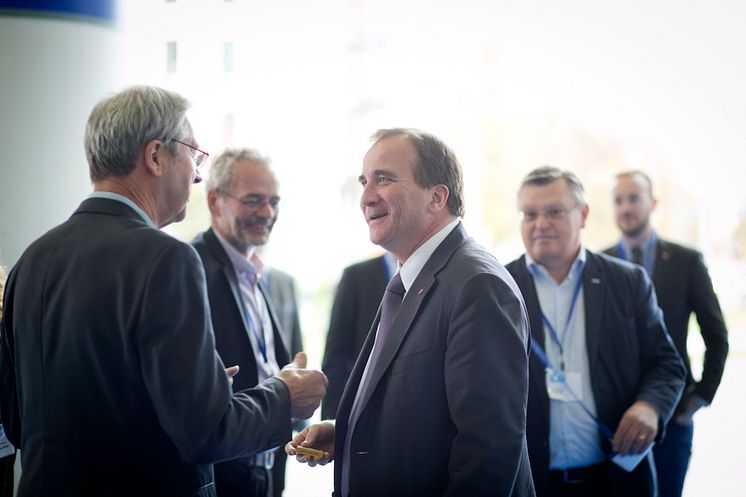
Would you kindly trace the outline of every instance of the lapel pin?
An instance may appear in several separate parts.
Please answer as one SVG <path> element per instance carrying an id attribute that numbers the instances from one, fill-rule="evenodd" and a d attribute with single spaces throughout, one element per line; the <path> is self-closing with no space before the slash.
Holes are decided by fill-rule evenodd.
<path id="1" fill-rule="evenodd" d="M 418 294 L 418 295 L 422 295 L 424 291 L 424 290 L 423 288 L 419 289 Z"/>
<path id="2" fill-rule="evenodd" d="M 602 281 L 598 278 L 591 278 L 591 283 L 596 284 L 600 284 L 601 282 Z"/>
<path id="3" fill-rule="evenodd" d="M 668 252 L 666 251 L 664 252 L 662 252 L 661 256 L 663 260 L 668 260 L 670 256 Z"/>

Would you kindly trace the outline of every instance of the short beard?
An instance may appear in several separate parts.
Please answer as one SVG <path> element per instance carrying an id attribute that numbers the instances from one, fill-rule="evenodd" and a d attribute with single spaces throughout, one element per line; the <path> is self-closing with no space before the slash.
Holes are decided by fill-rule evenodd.
<path id="1" fill-rule="evenodd" d="M 646 230 L 649 224 L 649 219 L 646 220 L 633 229 L 627 231 L 623 231 L 624 235 L 629 238 L 635 238 L 637 237 Z"/>

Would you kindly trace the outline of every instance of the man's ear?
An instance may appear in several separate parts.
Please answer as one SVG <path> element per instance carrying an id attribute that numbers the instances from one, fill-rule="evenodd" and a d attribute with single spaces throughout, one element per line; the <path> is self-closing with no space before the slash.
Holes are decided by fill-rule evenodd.
<path id="1" fill-rule="evenodd" d="M 449 190 L 446 185 L 440 184 L 432 188 L 431 193 L 431 199 L 430 206 L 435 210 L 441 210 L 446 207 L 448 196 L 449 198 Z"/>
<path id="2" fill-rule="evenodd" d="M 209 210 L 214 216 L 218 211 L 217 205 L 218 199 L 218 194 L 216 190 L 207 190 L 207 201 Z"/>
<path id="3" fill-rule="evenodd" d="M 143 160 L 146 169 L 151 175 L 159 177 L 163 174 L 163 163 L 165 156 L 164 154 L 170 154 L 161 140 L 155 140 L 155 139 L 148 142 L 145 146 L 142 153 Z"/>
<path id="4" fill-rule="evenodd" d="M 581 209 L 581 228 L 585 227 L 590 208 L 588 204 L 586 203 Z"/>

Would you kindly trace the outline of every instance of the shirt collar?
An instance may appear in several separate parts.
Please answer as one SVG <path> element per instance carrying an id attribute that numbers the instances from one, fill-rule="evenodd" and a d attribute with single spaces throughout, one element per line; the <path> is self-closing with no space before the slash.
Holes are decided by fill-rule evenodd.
<path id="1" fill-rule="evenodd" d="M 578 254 L 572 264 L 571 269 L 564 281 L 573 281 L 581 275 L 586 261 L 586 250 L 582 245 L 578 253 Z M 554 280 L 544 266 L 532 259 L 530 255 L 526 252 L 525 257 L 525 262 L 528 270 L 535 275 L 537 275 Z"/>
<path id="2" fill-rule="evenodd" d="M 400 268 L 401 278 L 406 291 L 411 287 L 420 272 L 435 250 L 452 231 L 458 224 L 461 221 L 457 218 L 445 226 L 414 251 L 414 252 Z"/>
<path id="3" fill-rule="evenodd" d="M 112 192 L 101 191 L 91 192 L 88 198 L 101 198 L 113 200 L 123 203 L 134 210 L 149 226 L 157 229 L 154 223 L 142 209 L 130 199 L 120 194 Z"/>
<path id="4" fill-rule="evenodd" d="M 649 253 L 654 252 L 657 241 L 657 236 L 655 232 L 656 231 L 652 231 L 650 236 L 640 245 L 642 252 L 644 260 L 646 260 Z M 625 254 L 627 259 L 631 259 L 632 247 L 623 240 L 621 242 Z"/>
<path id="5" fill-rule="evenodd" d="M 228 256 L 231 263 L 235 270 L 239 275 L 244 273 L 248 270 L 255 272 L 257 276 L 257 280 L 261 280 L 264 265 L 256 253 L 256 251 L 252 251 L 251 255 L 248 258 L 236 249 L 219 233 L 213 229 L 213 232 Z"/>

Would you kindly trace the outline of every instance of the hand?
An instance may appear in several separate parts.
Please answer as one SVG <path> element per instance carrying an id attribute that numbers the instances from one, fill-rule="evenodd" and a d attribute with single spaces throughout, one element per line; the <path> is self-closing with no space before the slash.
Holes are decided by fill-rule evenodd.
<path id="1" fill-rule="evenodd" d="M 233 385 L 233 376 L 234 376 L 238 373 L 240 369 L 238 365 L 235 365 L 228 368 L 225 368 L 225 371 L 228 378 L 229 384 Z"/>
<path id="2" fill-rule="evenodd" d="M 612 440 L 612 449 L 617 453 L 621 455 L 634 454 L 640 454 L 653 442 L 657 434 L 658 426 L 658 414 L 654 407 L 650 404 L 644 401 L 637 401 L 625 412 L 621 420 Z"/>
<path id="3" fill-rule="evenodd" d="M 675 415 L 674 420 L 677 424 L 687 426 L 691 424 L 693 416 L 699 409 L 707 405 L 708 405 L 707 401 L 697 394 L 691 393 L 682 403 L 684 409 Z"/>
<path id="4" fill-rule="evenodd" d="M 320 405 L 321 399 L 325 396 L 328 383 L 325 375 L 319 371 L 305 369 L 307 361 L 305 352 L 298 352 L 292 362 L 286 365 L 276 376 L 287 385 L 290 392 L 291 404 L 291 418 L 296 419 L 308 419 Z"/>
<path id="5" fill-rule="evenodd" d="M 295 454 L 297 462 L 306 463 L 312 467 L 318 464 L 324 465 L 333 460 L 334 454 L 335 425 L 333 421 L 323 421 L 323 422 L 312 424 L 294 436 L 292 440 L 286 444 L 285 449 L 286 453 L 291 456 Z M 320 458 L 298 455 L 296 450 L 298 446 L 312 448 L 324 451 L 324 456 Z"/>

